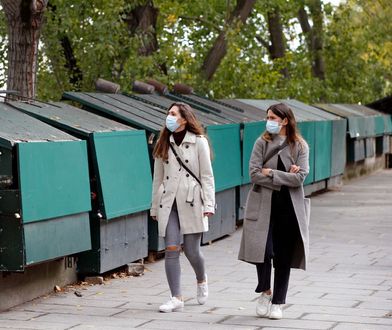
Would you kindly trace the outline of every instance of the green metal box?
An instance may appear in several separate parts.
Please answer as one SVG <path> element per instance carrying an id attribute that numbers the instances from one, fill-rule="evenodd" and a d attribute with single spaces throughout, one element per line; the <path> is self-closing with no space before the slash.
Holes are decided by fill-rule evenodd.
<path id="1" fill-rule="evenodd" d="M 90 111 L 131 126 L 137 128 L 144 128 L 147 132 L 147 140 L 150 146 L 150 152 L 158 136 L 159 132 L 163 125 L 167 114 L 167 107 L 174 101 L 163 96 L 151 95 L 133 95 L 111 94 L 87 93 L 65 93 L 64 97 L 78 102 L 84 105 Z M 212 146 L 213 158 L 213 168 L 215 176 L 216 191 L 217 215 L 220 208 L 225 208 L 224 201 L 225 191 L 241 183 L 240 134 L 240 125 L 212 113 L 203 111 L 196 107 L 195 108 L 198 118 L 206 129 Z M 156 225 L 153 221 L 149 220 L 149 248 L 153 250 L 163 250 L 164 248 L 162 239 L 158 237 Z M 227 232 L 221 232 L 217 234 L 220 238 L 229 233 Z M 233 226 L 222 226 L 219 228 L 223 230 Z M 215 217 L 210 220 L 214 221 Z M 227 221 L 231 221 L 230 217 Z"/>
<path id="2" fill-rule="evenodd" d="M 23 271 L 27 266 L 81 252 L 91 248 L 90 232 L 88 213 L 91 209 L 88 174 L 87 151 L 86 143 L 19 112 L 7 104 L 1 104 L 0 109 L 0 119 L 3 124 L 0 130 L 0 163 L 3 165 L 0 170 L 1 183 L 0 192 L 0 271 Z"/>
<path id="3" fill-rule="evenodd" d="M 78 272 L 83 273 L 102 273 L 124 265 L 147 256 L 148 252 L 147 235 L 147 211 L 151 203 L 151 175 L 147 144 L 144 130 L 135 130 L 129 127 L 63 103 L 48 103 L 36 102 L 32 104 L 13 102 L 13 106 L 26 113 L 84 140 L 88 143 L 90 170 L 90 182 L 93 201 L 93 209 L 90 214 L 91 237 L 93 244 L 91 251 L 81 253 L 78 257 Z"/>

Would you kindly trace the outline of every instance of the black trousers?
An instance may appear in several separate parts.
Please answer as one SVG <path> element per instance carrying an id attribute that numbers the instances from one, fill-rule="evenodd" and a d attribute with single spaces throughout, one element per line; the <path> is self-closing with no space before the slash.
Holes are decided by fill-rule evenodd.
<path id="1" fill-rule="evenodd" d="M 264 263 L 256 263 L 258 280 L 258 284 L 255 292 L 260 293 L 271 289 L 271 281 L 272 261 L 274 268 L 274 279 L 272 304 L 285 304 L 289 283 L 290 273 L 294 250 L 300 239 L 300 235 L 297 221 L 291 205 L 283 207 L 280 204 L 279 207 L 273 202 L 269 230 L 267 238 Z"/>
<path id="2" fill-rule="evenodd" d="M 286 297 L 288 289 L 290 273 L 290 267 L 274 267 L 274 286 L 273 291 L 272 304 L 286 304 Z M 269 290 L 271 287 L 271 276 L 272 266 L 271 259 L 263 263 L 258 263 L 256 264 L 258 280 L 258 285 L 255 291 L 259 293 Z"/>

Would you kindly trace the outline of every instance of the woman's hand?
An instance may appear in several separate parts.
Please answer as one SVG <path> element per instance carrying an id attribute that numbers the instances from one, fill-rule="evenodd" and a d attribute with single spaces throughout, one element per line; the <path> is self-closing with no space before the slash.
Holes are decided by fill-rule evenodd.
<path id="1" fill-rule="evenodd" d="M 213 213 L 209 212 L 206 212 L 202 215 L 209 217 L 213 216 Z"/>
<path id="2" fill-rule="evenodd" d="M 270 174 L 271 170 L 270 168 L 262 168 L 261 171 L 264 176 L 268 176 Z"/>
<path id="3" fill-rule="evenodd" d="M 151 218 L 156 221 L 157 221 L 157 217 L 156 216 L 152 216 Z"/>
<path id="4" fill-rule="evenodd" d="M 298 173 L 300 169 L 300 166 L 295 165 L 291 165 L 289 172 L 290 173 Z"/>

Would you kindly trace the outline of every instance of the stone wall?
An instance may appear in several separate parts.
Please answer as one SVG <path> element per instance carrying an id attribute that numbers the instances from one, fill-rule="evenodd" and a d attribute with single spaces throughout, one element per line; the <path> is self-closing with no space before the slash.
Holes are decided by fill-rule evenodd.
<path id="1" fill-rule="evenodd" d="M 53 291 L 56 285 L 62 287 L 66 285 L 77 281 L 76 269 L 74 259 L 69 257 L 32 266 L 27 267 L 23 273 L 16 273 L 0 272 L 0 312 L 17 305 L 49 293 Z"/>

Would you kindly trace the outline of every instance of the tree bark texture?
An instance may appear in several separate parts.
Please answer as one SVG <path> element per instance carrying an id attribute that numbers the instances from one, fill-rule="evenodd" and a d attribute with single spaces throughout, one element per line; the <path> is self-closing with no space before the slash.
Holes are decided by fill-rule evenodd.
<path id="1" fill-rule="evenodd" d="M 314 76 L 320 79 L 325 80 L 325 65 L 323 55 L 323 18 L 322 5 L 321 0 L 309 0 L 309 6 L 312 18 L 313 24 L 313 29 L 312 27 L 313 35 L 313 51 L 314 57 L 313 72 Z"/>
<path id="2" fill-rule="evenodd" d="M 7 18 L 8 38 L 8 59 L 7 82 L 7 89 L 12 90 L 16 90 L 23 97 L 12 97 L 15 98 L 34 98 L 36 91 L 36 79 L 38 50 L 38 46 L 41 28 L 43 21 L 43 14 L 47 4 L 47 0 L 0 0 Z"/>
<path id="3" fill-rule="evenodd" d="M 325 79 L 325 67 L 323 55 L 323 16 L 321 2 L 320 0 L 309 0 L 308 5 L 310 10 L 311 16 L 313 23 L 312 27 L 309 22 L 309 17 L 304 7 L 301 7 L 298 12 L 298 18 L 308 46 L 308 51 L 310 55 L 312 63 L 312 72 L 313 76 L 323 80 Z"/>
<path id="4" fill-rule="evenodd" d="M 158 50 L 158 43 L 157 38 L 156 27 L 159 10 L 155 8 L 151 0 L 147 0 L 144 5 L 139 5 L 129 12 L 127 14 L 125 21 L 128 25 L 129 30 L 132 35 L 140 36 L 139 37 L 141 41 L 141 46 L 139 49 L 139 55 L 143 56 L 147 56 L 152 54 Z"/>
<path id="5" fill-rule="evenodd" d="M 141 42 L 141 45 L 138 51 L 140 56 L 149 56 L 158 51 L 159 47 L 157 36 L 156 28 L 159 11 L 157 8 L 155 8 L 152 0 L 146 0 L 144 4 L 139 5 L 129 12 L 126 13 L 126 17 L 124 20 L 128 25 L 129 31 L 132 36 L 137 36 Z M 166 63 L 159 63 L 158 66 L 163 74 L 167 75 L 167 68 Z M 133 3 L 133 0 L 128 0 L 128 1 Z"/>
<path id="6" fill-rule="evenodd" d="M 249 16 L 256 1 L 257 0 L 237 0 L 236 6 L 230 15 L 226 23 L 227 28 L 220 32 L 218 36 L 210 50 L 209 50 L 201 68 L 203 77 L 208 80 L 211 80 L 213 76 L 227 52 L 227 41 L 226 39 L 227 29 L 231 28 L 238 20 L 242 24 L 244 24 Z"/>
<path id="7" fill-rule="evenodd" d="M 276 8 L 272 11 L 268 12 L 268 25 L 270 36 L 270 44 L 269 48 L 270 55 L 272 60 L 283 58 L 285 57 L 286 45 L 281 18 L 280 12 L 278 8 Z M 282 68 L 281 71 L 282 75 L 286 78 L 289 76 L 287 68 Z"/>

